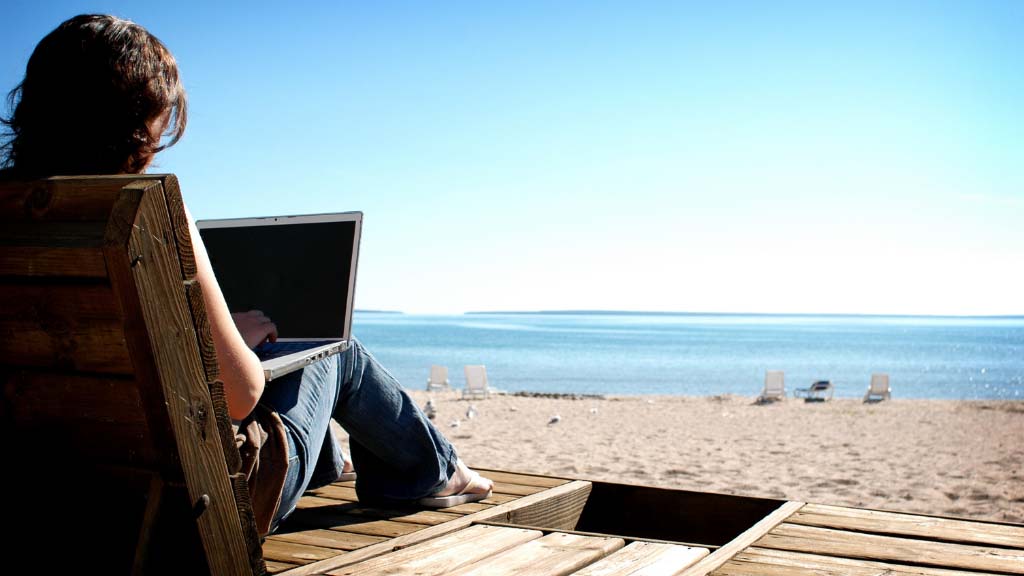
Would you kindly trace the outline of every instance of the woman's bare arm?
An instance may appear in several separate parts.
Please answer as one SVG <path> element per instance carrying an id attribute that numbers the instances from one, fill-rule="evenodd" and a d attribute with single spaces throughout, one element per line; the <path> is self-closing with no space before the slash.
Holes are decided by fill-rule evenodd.
<path id="1" fill-rule="evenodd" d="M 264 388 L 264 374 L 259 360 L 237 328 L 213 272 L 207 252 L 191 215 L 186 208 L 191 238 L 197 266 L 197 278 L 200 282 L 218 361 L 221 379 L 224 383 L 230 418 L 237 420 L 244 419 L 254 408 L 261 396 Z M 276 327 L 272 324 L 266 324 L 263 329 L 267 331 L 259 340 L 276 337 Z"/>

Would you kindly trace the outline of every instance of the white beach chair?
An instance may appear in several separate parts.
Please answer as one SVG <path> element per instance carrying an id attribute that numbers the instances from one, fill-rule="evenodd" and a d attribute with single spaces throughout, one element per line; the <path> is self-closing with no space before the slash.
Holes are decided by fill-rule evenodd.
<path id="1" fill-rule="evenodd" d="M 430 374 L 427 381 L 427 391 L 446 389 L 450 389 L 450 383 L 448 377 L 448 370 L 446 366 L 432 365 L 430 369 Z"/>
<path id="2" fill-rule="evenodd" d="M 875 402 L 891 399 L 891 390 L 889 382 L 889 376 L 886 374 L 872 374 L 870 384 L 863 400 L 865 402 Z"/>
<path id="3" fill-rule="evenodd" d="M 462 396 L 462 398 L 479 396 L 485 398 L 489 397 L 490 391 L 487 378 L 486 369 L 484 365 L 466 365 L 464 368 L 466 383 Z"/>
<path id="4" fill-rule="evenodd" d="M 771 402 L 777 400 L 785 400 L 784 371 L 767 370 L 766 372 L 764 388 L 757 400 L 758 403 L 762 403 Z"/>

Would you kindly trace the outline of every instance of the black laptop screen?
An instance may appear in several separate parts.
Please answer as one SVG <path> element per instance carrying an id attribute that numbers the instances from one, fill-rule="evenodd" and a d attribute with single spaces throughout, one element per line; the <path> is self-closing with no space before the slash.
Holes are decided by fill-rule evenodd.
<path id="1" fill-rule="evenodd" d="M 357 241 L 358 223 L 353 221 L 203 228 L 200 233 L 209 254 L 215 274 L 231 312 L 261 310 L 277 325 L 280 338 L 346 338 L 346 320 L 349 316 L 350 287 L 354 287 L 354 245 Z"/>

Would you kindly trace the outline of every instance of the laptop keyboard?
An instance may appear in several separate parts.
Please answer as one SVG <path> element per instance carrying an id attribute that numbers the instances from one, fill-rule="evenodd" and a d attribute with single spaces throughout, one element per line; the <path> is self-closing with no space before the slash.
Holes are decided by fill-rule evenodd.
<path id="1" fill-rule="evenodd" d="M 336 340 L 323 340 L 321 341 L 300 341 L 278 342 L 268 342 L 257 346 L 254 350 L 260 360 L 264 361 L 275 358 L 336 342 Z"/>

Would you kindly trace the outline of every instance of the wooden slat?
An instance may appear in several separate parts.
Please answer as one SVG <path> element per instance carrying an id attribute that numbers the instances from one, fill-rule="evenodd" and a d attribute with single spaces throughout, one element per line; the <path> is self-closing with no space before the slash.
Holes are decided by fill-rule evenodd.
<path id="1" fill-rule="evenodd" d="M 674 576 L 709 554 L 709 549 L 703 548 L 645 542 L 633 542 L 622 549 L 588 566 L 574 575 L 577 576 Z"/>
<path id="2" fill-rule="evenodd" d="M 109 182 L 96 181 L 83 183 L 80 179 L 46 180 L 26 183 L 18 182 L 0 182 L 0 221 L 7 223 L 20 220 L 37 221 L 105 221 L 117 199 L 120 187 L 137 178 L 122 178 L 119 185 L 111 186 Z"/>
<path id="3" fill-rule="evenodd" d="M 344 555 L 299 568 L 288 572 L 288 576 L 304 576 L 319 574 L 371 558 L 396 551 L 464 528 L 477 521 L 485 521 L 505 517 L 508 513 L 521 508 L 556 506 L 559 500 L 574 498 L 573 494 L 584 491 L 590 493 L 591 482 L 575 481 L 558 487 L 497 506 L 489 510 L 466 516 L 388 541 L 348 553 Z"/>
<path id="4" fill-rule="evenodd" d="M 623 547 L 624 540 L 617 538 L 601 538 L 562 533 L 552 533 L 460 569 L 445 572 L 452 576 L 484 573 L 490 576 L 561 576 L 570 574 Z"/>
<path id="5" fill-rule="evenodd" d="M 333 576 L 361 576 L 380 575 L 403 576 L 442 576 L 542 536 L 540 531 L 481 526 L 472 527 L 389 554 L 329 572 Z"/>
<path id="6" fill-rule="evenodd" d="M 347 551 L 358 549 L 387 540 L 387 537 L 373 536 L 319 529 L 284 533 L 272 535 L 267 538 L 268 541 L 282 541 Z"/>
<path id="7" fill-rule="evenodd" d="M 791 524 L 781 524 L 757 541 L 755 545 L 759 547 L 870 560 L 884 560 L 941 567 L 1019 574 L 1024 574 L 1024 550 L 1018 550 L 918 540 L 900 537 L 882 536 Z"/>
<path id="8" fill-rule="evenodd" d="M 334 549 L 269 539 L 263 543 L 263 554 L 266 560 L 291 563 L 302 565 L 316 561 L 334 557 L 338 555 L 339 551 Z"/>
<path id="9" fill-rule="evenodd" d="M 297 505 L 297 509 L 317 509 L 330 507 L 332 513 L 368 518 L 386 519 L 396 521 L 430 525 L 446 522 L 460 517 L 459 514 L 413 508 L 386 508 L 362 505 L 357 502 L 348 502 L 308 495 L 301 498 Z"/>
<path id="10" fill-rule="evenodd" d="M 288 570 L 294 568 L 298 566 L 297 564 L 274 561 L 266 561 L 266 572 L 269 574 L 277 574 Z"/>
<path id="11" fill-rule="evenodd" d="M 250 565 L 250 551 L 239 521 L 239 513 L 226 471 L 223 451 L 201 361 L 195 347 L 196 337 L 182 286 L 180 265 L 171 235 L 165 198 L 159 182 L 140 182 L 127 185 L 122 191 L 127 205 L 115 204 L 106 236 L 106 253 L 112 285 L 125 310 L 129 346 L 140 380 L 150 385 L 142 387 L 142 398 L 150 428 L 156 438 L 158 429 L 169 423 L 174 448 L 167 454 L 178 454 L 165 464 L 171 467 L 179 460 L 191 502 L 209 501 L 196 520 L 211 571 L 218 574 L 251 574 L 263 567 Z M 140 195 L 138 210 L 132 215 L 129 204 Z"/>
<path id="12" fill-rule="evenodd" d="M 719 548 L 682 573 L 683 576 L 703 576 L 717 569 L 737 553 L 749 546 L 755 541 L 774 528 L 803 506 L 803 502 L 787 502 L 734 539 Z"/>
<path id="13" fill-rule="evenodd" d="M 307 492 L 307 493 L 324 498 L 347 502 L 356 502 L 358 499 L 354 488 L 350 486 L 344 486 L 336 484 L 330 484 Z"/>
<path id="14" fill-rule="evenodd" d="M 490 516 L 488 520 L 520 525 L 543 527 L 547 529 L 555 529 L 572 530 L 576 528 L 581 513 L 591 494 L 591 490 L 589 486 L 577 490 L 571 491 L 555 497 L 549 498 L 530 506 L 510 508 L 507 512 Z M 501 506 L 490 509 L 492 512 L 499 510 Z M 487 514 L 486 510 L 479 514 Z"/>
<path id="15" fill-rule="evenodd" d="M 23 246 L 1 246 L 0 251 L 0 276 L 45 277 L 69 277 L 102 279 L 108 275 L 101 248 L 83 248 Z"/>
<path id="16" fill-rule="evenodd" d="M 501 482 L 522 485 L 548 488 L 562 485 L 567 483 L 571 480 L 561 478 L 524 474 L 487 469 L 473 468 L 483 476 L 496 482 Z"/>
<path id="17" fill-rule="evenodd" d="M 497 494 L 521 496 L 525 496 L 535 494 L 548 489 L 543 487 L 529 486 L 515 484 L 503 482 L 495 482 L 493 492 Z"/>
<path id="18" fill-rule="evenodd" d="M 911 566 L 880 562 L 757 548 L 751 547 L 739 553 L 714 572 L 713 576 L 908 576 L 985 576 L 991 574 L 986 572 L 953 570 L 918 566 Z"/>
<path id="19" fill-rule="evenodd" d="M 219 376 L 219 368 L 208 318 L 206 314 L 201 284 L 197 281 L 193 280 L 185 283 L 186 296 L 196 332 L 198 345 L 203 364 L 206 382 L 215 382 Z"/>
<path id="20" fill-rule="evenodd" d="M 132 368 L 125 341 L 121 308 L 111 288 L 105 284 L 44 284 L 31 282 L 27 283 L 0 283 L 0 361 L 2 365 L 43 367 L 96 372 L 131 374 Z"/>
<path id="21" fill-rule="evenodd" d="M 460 514 L 471 514 L 492 508 L 494 506 L 476 502 L 472 502 L 446 508 L 439 509 L 440 511 L 449 513 Z"/>
<path id="22" fill-rule="evenodd" d="M 429 527 L 429 525 L 385 520 L 371 520 L 349 516 L 342 522 L 331 527 L 332 530 L 373 536 L 396 537 L 416 532 Z"/>
<path id="23" fill-rule="evenodd" d="M 1024 548 L 1024 526 L 1016 526 L 897 513 L 813 504 L 809 504 L 788 519 L 787 523 L 889 535 L 901 535 L 963 543 Z"/>
<path id="24" fill-rule="evenodd" d="M 25 434 L 24 443 L 32 442 L 47 450 L 58 444 L 64 451 L 62 458 L 67 461 L 77 459 L 95 464 L 149 467 L 157 462 L 135 381 L 129 378 L 110 376 L 91 376 L 30 370 L 0 373 L 0 380 L 5 408 L 5 419 L 20 434 Z"/>

